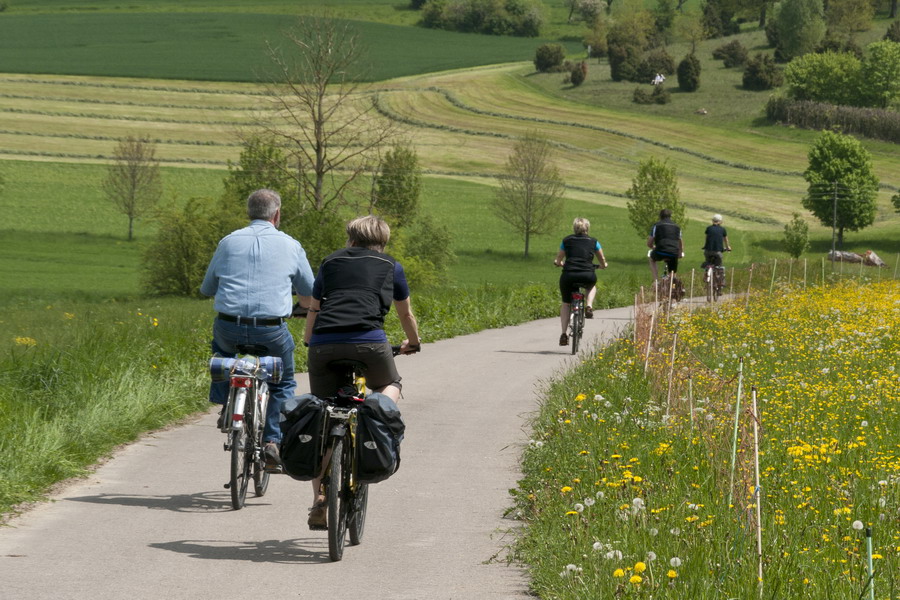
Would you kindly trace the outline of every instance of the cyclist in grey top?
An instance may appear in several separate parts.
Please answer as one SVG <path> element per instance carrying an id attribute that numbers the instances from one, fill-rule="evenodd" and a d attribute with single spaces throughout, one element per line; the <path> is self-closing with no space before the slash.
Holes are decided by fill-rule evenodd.
<path id="1" fill-rule="evenodd" d="M 298 241 L 277 229 L 281 219 L 281 197 L 273 190 L 263 189 L 252 192 L 246 204 L 251 224 L 230 234 L 221 240 L 209 265 L 200 289 L 202 294 L 215 297 L 214 307 L 218 314 L 213 326 L 212 352 L 224 356 L 236 356 L 238 345 L 260 344 L 268 348 L 268 355 L 281 357 L 283 364 L 283 376 L 280 383 L 269 385 L 272 391 L 267 410 L 263 439 L 265 443 L 266 469 L 277 472 L 281 467 L 277 449 L 281 438 L 279 419 L 282 403 L 293 395 L 296 384 L 294 380 L 294 355 L 295 343 L 285 322 L 292 310 L 292 288 L 297 292 L 302 305 L 309 306 L 313 280 L 313 274 L 304 250 Z M 229 384 L 228 380 L 211 383 L 209 401 L 222 405 L 226 403 Z"/>

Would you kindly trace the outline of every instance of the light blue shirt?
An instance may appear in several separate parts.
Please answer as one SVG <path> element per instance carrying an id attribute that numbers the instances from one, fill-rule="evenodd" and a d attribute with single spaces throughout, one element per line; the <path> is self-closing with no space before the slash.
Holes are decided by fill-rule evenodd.
<path id="1" fill-rule="evenodd" d="M 271 222 L 263 220 L 253 220 L 248 227 L 233 232 L 221 240 L 207 270 L 200 290 L 203 295 L 215 297 L 214 310 L 233 316 L 265 318 L 283 317 L 291 314 L 293 303 L 291 295 L 291 287 L 301 296 L 310 296 L 314 277 L 305 252 L 300 243 L 285 233 L 278 231 Z"/>

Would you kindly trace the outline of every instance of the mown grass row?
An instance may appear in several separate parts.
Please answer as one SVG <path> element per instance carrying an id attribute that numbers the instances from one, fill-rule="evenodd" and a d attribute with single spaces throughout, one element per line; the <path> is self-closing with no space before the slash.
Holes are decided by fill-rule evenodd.
<path id="1" fill-rule="evenodd" d="M 645 352 L 627 339 L 588 354 L 581 365 L 549 387 L 523 460 L 525 476 L 515 493 L 517 512 L 527 522 L 516 556 L 530 566 L 534 591 L 543 598 L 588 600 L 599 597 L 662 598 L 867 598 L 865 527 L 873 529 L 876 599 L 895 599 L 900 591 L 900 463 L 897 449 L 900 444 L 900 375 L 896 359 L 900 350 L 900 283 L 888 280 L 880 283 L 845 282 L 836 286 L 778 289 L 755 296 L 746 308 L 742 302 L 719 305 L 713 310 L 678 314 L 656 324 L 663 328 L 645 376 Z M 751 385 L 758 389 L 760 490 L 755 487 L 753 417 L 750 411 Z M 757 554 L 756 503 L 761 507 L 762 555 Z M 743 385 L 740 409 L 735 412 L 739 377 Z M 737 454 L 732 454 L 733 433 L 737 433 Z"/>

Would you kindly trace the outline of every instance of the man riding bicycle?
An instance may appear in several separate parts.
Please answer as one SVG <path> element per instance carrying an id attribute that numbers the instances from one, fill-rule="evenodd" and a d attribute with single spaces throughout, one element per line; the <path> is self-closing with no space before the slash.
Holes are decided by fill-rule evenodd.
<path id="1" fill-rule="evenodd" d="M 722 225 L 723 219 L 719 213 L 712 216 L 712 225 L 708 226 L 705 231 L 705 243 L 703 247 L 705 264 L 717 267 L 722 267 L 723 252 L 731 250 L 726 230 Z"/>
<path id="2" fill-rule="evenodd" d="M 660 220 L 653 226 L 647 239 L 647 245 L 651 250 L 649 254 L 649 264 L 654 280 L 658 279 L 657 261 L 665 261 L 669 272 L 675 274 L 677 270 L 679 258 L 684 256 L 683 242 L 680 227 L 671 220 L 672 212 L 668 209 L 662 209 L 659 214 Z"/>
<path id="3" fill-rule="evenodd" d="M 309 347 L 308 370 L 311 394 L 321 397 L 334 396 L 341 382 L 340 376 L 329 368 L 329 363 L 336 360 L 354 360 L 364 364 L 367 384 L 373 391 L 383 393 L 395 401 L 400 398 L 401 378 L 395 366 L 391 347 L 383 328 L 385 316 L 393 303 L 406 336 L 400 347 L 400 354 L 411 354 L 421 349 L 417 323 L 411 309 L 409 289 L 404 271 L 399 262 L 382 252 L 390 239 L 390 227 L 379 217 L 370 215 L 355 219 L 347 225 L 348 244 L 346 248 L 336 251 L 323 260 L 314 282 L 306 326 L 305 340 Z M 308 524 L 312 529 L 326 526 L 326 503 L 320 489 L 321 478 L 313 480 L 314 505 L 311 509 Z"/>
<path id="4" fill-rule="evenodd" d="M 269 355 L 282 357 L 283 375 L 280 382 L 270 384 L 271 394 L 267 410 L 263 439 L 267 470 L 276 471 L 280 469 L 278 446 L 282 436 L 279 424 L 282 403 L 292 397 L 296 384 L 294 378 L 294 341 L 285 323 L 292 310 L 292 286 L 303 304 L 308 304 L 314 276 L 300 242 L 277 229 L 281 219 L 281 199 L 278 193 L 265 188 L 252 192 L 247 201 L 247 211 L 251 222 L 249 226 L 231 233 L 220 241 L 207 270 L 200 288 L 202 294 L 215 297 L 214 307 L 218 314 L 213 327 L 212 351 L 222 356 L 236 357 L 238 345 L 261 345 L 267 347 Z M 211 402 L 225 406 L 230 381 L 226 380 L 211 383 L 209 398 Z M 223 414 L 218 424 L 221 430 Z"/>
<path id="5" fill-rule="evenodd" d="M 554 261 L 555 265 L 563 268 L 559 283 L 562 300 L 560 310 L 560 317 L 562 332 L 559 341 L 559 346 L 567 346 L 569 342 L 566 331 L 571 311 L 572 294 L 580 286 L 590 289 L 586 297 L 585 318 L 593 318 L 593 303 L 596 292 L 596 283 L 597 279 L 593 261 L 595 255 L 598 260 L 600 268 L 606 268 L 607 264 L 600 243 L 588 234 L 591 225 L 588 219 L 578 217 L 573 221 L 573 233 L 562 240 L 557 256 Z"/>

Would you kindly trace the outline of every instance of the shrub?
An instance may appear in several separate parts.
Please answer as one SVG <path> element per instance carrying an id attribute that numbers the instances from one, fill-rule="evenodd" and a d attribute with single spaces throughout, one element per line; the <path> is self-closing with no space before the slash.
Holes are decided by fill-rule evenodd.
<path id="1" fill-rule="evenodd" d="M 783 84 L 783 75 L 771 57 L 765 54 L 759 53 L 748 63 L 743 75 L 743 88 L 750 90 L 765 90 L 772 89 Z"/>
<path id="2" fill-rule="evenodd" d="M 504 0 L 503 2 L 487 0 L 430 0 L 422 7 L 422 26 L 464 32 L 499 35 L 512 35 L 526 37 L 536 37 L 543 22 L 541 6 L 537 0 Z"/>
<path id="3" fill-rule="evenodd" d="M 442 28 L 444 21 L 444 12 L 448 4 L 446 0 L 427 0 L 422 8 L 421 25 L 427 28 Z"/>
<path id="4" fill-rule="evenodd" d="M 686 92 L 693 92 L 698 90 L 700 83 L 701 63 L 694 54 L 689 54 L 678 65 L 677 73 L 679 88 Z"/>
<path id="5" fill-rule="evenodd" d="M 785 249 L 791 257 L 796 259 L 809 249 L 809 229 L 808 225 L 802 218 L 800 214 L 795 212 L 791 221 L 784 226 L 784 241 Z"/>
<path id="6" fill-rule="evenodd" d="M 883 39 L 889 41 L 900 42 L 900 20 L 894 20 L 887 30 Z"/>
<path id="7" fill-rule="evenodd" d="M 740 28 L 738 23 L 733 18 L 733 13 L 718 0 L 709 0 L 703 5 L 702 22 L 708 38 L 716 38 L 724 36 L 732 35 L 739 32 Z"/>
<path id="8" fill-rule="evenodd" d="M 771 16 L 767 19 L 764 30 L 767 42 L 769 47 L 776 48 L 779 46 L 779 41 L 778 24 L 775 15 L 775 10 L 773 10 Z M 777 10 L 778 5 L 776 5 Z"/>
<path id="9" fill-rule="evenodd" d="M 745 65 L 748 59 L 748 52 L 738 39 L 716 48 L 713 52 L 713 58 L 723 60 L 725 68 L 730 68 Z"/>
<path id="10" fill-rule="evenodd" d="M 864 55 L 863 49 L 852 39 L 848 39 L 844 41 L 831 37 L 827 37 L 815 48 L 815 53 L 822 54 L 829 52 L 834 53 L 847 53 L 852 55 L 861 60 Z"/>
<path id="11" fill-rule="evenodd" d="M 651 97 L 654 103 L 659 104 L 668 104 L 671 100 L 671 95 L 668 89 L 661 84 L 655 86 Z"/>
<path id="12" fill-rule="evenodd" d="M 611 44 L 608 49 L 611 78 L 615 81 L 634 81 L 638 80 L 638 74 L 641 66 L 640 57 L 640 51 L 636 46 L 627 45 Z"/>
<path id="13" fill-rule="evenodd" d="M 570 74 L 570 83 L 576 87 L 580 85 L 585 81 L 587 73 L 587 66 L 586 62 L 582 61 L 581 63 L 577 64 L 571 69 Z"/>
<path id="14" fill-rule="evenodd" d="M 641 87 L 636 87 L 633 93 L 633 102 L 639 104 L 652 104 L 653 100 L 650 93 L 648 93 L 645 89 Z"/>
<path id="15" fill-rule="evenodd" d="M 413 10 L 419 10 L 425 5 L 426 1 L 427 0 L 410 0 L 410 8 Z"/>
<path id="16" fill-rule="evenodd" d="M 638 74 L 639 80 L 645 82 L 651 82 L 657 74 L 661 74 L 667 77 L 675 74 L 675 66 L 674 61 L 664 48 L 658 48 L 648 53 L 641 62 L 639 67 Z"/>
<path id="17" fill-rule="evenodd" d="M 537 48 L 535 56 L 534 63 L 536 70 L 540 72 L 548 72 L 561 65 L 565 57 L 565 50 L 561 44 L 543 44 Z"/>
<path id="18" fill-rule="evenodd" d="M 862 108 L 832 105 L 814 101 L 798 101 L 780 97 L 769 98 L 766 107 L 766 117 L 772 121 L 812 130 L 827 130 L 836 128 L 845 133 L 864 136 L 900 144 L 900 114 L 895 111 L 872 108 Z"/>

